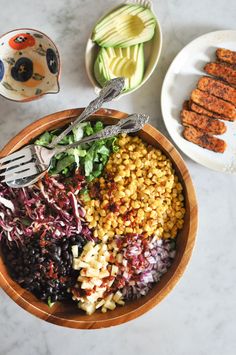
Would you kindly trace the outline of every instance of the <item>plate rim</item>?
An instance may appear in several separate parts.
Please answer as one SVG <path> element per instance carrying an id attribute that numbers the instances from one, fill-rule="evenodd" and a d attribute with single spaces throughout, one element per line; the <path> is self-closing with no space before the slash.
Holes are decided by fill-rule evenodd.
<path id="1" fill-rule="evenodd" d="M 236 175 L 236 172 L 233 171 L 220 169 L 215 166 L 210 166 L 204 161 L 200 160 L 196 157 L 191 156 L 191 153 L 178 144 L 174 138 L 171 131 L 170 131 L 166 116 L 164 112 L 164 102 L 165 98 L 164 97 L 168 80 L 168 78 L 175 64 L 175 63 L 185 50 L 187 49 L 193 44 L 201 39 L 206 39 L 203 37 L 207 37 L 213 35 L 234 33 L 236 37 L 236 30 L 227 29 L 225 30 L 219 30 L 208 32 L 197 37 L 192 40 L 185 45 L 175 56 L 171 62 L 168 68 L 166 73 L 162 84 L 160 101 L 161 103 L 161 110 L 162 116 L 164 123 L 169 135 L 174 143 L 181 151 L 183 153 L 190 159 L 196 163 L 205 167 L 213 171 L 219 172 L 230 175 Z"/>

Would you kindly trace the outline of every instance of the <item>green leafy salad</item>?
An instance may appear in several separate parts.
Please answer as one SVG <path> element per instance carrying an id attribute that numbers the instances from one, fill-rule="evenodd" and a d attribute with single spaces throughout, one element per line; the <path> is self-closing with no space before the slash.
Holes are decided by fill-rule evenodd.
<path id="1" fill-rule="evenodd" d="M 100 176 L 109 158 L 110 153 L 118 151 L 118 147 L 116 144 L 116 137 L 100 140 L 90 143 L 82 144 L 75 148 L 70 149 L 65 152 L 58 154 L 53 158 L 49 172 L 51 175 L 62 174 L 68 176 L 77 168 L 81 168 L 86 178 L 89 182 L 95 178 Z M 67 145 L 78 141 L 84 137 L 89 136 L 98 132 L 104 128 L 102 122 L 98 121 L 95 123 L 85 122 L 80 124 L 69 134 L 58 144 L 63 145 Z M 56 130 L 43 133 L 35 142 L 35 144 L 45 146 L 45 147 L 52 142 L 54 138 L 60 134 L 61 130 Z"/>

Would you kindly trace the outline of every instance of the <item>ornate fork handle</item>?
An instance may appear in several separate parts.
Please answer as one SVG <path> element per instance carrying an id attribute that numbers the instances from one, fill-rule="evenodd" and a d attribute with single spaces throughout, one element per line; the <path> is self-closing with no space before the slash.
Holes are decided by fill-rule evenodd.
<path id="1" fill-rule="evenodd" d="M 55 148 L 55 153 L 53 154 L 59 154 L 57 153 L 63 152 L 69 149 L 78 147 L 79 145 L 87 143 L 90 143 L 94 141 L 108 138 L 116 136 L 121 133 L 130 133 L 139 131 L 148 121 L 149 117 L 147 115 L 141 114 L 133 114 L 124 119 L 120 120 L 116 125 L 107 126 L 101 131 L 93 135 L 84 138 L 79 141 L 69 145 L 65 146 L 59 146 Z"/>
<path id="2" fill-rule="evenodd" d="M 119 78 L 115 78 L 110 80 L 103 88 L 100 92 L 98 97 L 91 102 L 90 103 L 84 110 L 78 118 L 69 126 L 57 137 L 46 147 L 51 148 L 52 148 L 56 147 L 59 142 L 76 126 L 80 123 L 87 119 L 89 116 L 97 111 L 101 108 L 104 102 L 110 101 L 112 100 L 120 94 L 123 89 L 125 83 L 124 78 L 120 77 Z"/>

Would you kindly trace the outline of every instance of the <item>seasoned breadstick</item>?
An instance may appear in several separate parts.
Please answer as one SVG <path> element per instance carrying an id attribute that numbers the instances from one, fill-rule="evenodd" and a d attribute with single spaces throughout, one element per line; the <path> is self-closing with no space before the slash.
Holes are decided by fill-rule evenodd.
<path id="1" fill-rule="evenodd" d="M 236 89 L 226 84 L 219 80 L 211 78 L 212 77 L 202 77 L 198 82 L 197 88 L 201 90 L 225 100 L 228 101 L 233 104 L 236 105 Z"/>
<path id="2" fill-rule="evenodd" d="M 227 128 L 226 127 L 225 123 L 216 119 L 211 118 L 207 116 L 198 114 L 195 112 L 190 111 L 186 110 L 182 110 L 181 113 L 182 124 L 185 126 L 193 126 L 197 128 L 201 129 L 206 133 L 219 135 L 225 133 Z"/>
<path id="3" fill-rule="evenodd" d="M 218 59 L 218 60 L 229 63 L 229 64 L 236 65 L 236 52 L 226 49 L 222 48 L 218 48 L 216 51 L 216 55 Z"/>
<path id="4" fill-rule="evenodd" d="M 232 120 L 236 120 L 236 109 L 234 105 L 230 103 L 216 97 L 212 95 L 202 91 L 198 89 L 196 89 L 192 91 L 191 98 L 192 101 L 210 111 L 212 111 L 218 114 L 223 115 L 232 119 Z"/>
<path id="5" fill-rule="evenodd" d="M 231 66 L 224 63 L 209 63 L 205 65 L 204 70 L 209 74 L 217 77 L 224 80 L 231 85 L 236 86 L 236 70 L 232 67 Z"/>
<path id="6" fill-rule="evenodd" d="M 217 138 L 202 131 L 196 128 L 192 127 L 185 127 L 183 134 L 184 138 L 193 143 L 200 146 L 200 147 L 219 153 L 224 153 L 225 150 L 227 145 L 226 144 L 224 140 Z"/>
<path id="7" fill-rule="evenodd" d="M 234 121 L 234 119 L 226 117 L 222 115 L 217 114 L 207 110 L 204 108 L 198 105 L 192 101 L 190 99 L 189 104 L 189 106 L 191 110 L 197 113 L 206 115 L 213 118 L 218 119 L 220 119 L 228 121 Z"/>

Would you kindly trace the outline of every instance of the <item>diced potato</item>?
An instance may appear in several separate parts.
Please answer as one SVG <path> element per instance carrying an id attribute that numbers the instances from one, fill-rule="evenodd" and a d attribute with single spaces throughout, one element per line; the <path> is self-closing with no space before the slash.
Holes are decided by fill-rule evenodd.
<path id="1" fill-rule="evenodd" d="M 94 304 L 100 297 L 99 296 L 97 293 L 92 293 L 91 295 L 87 296 L 86 297 L 88 301 Z"/>
<path id="2" fill-rule="evenodd" d="M 74 245 L 71 247 L 72 253 L 74 258 L 77 258 L 78 256 L 78 245 Z"/>
<path id="3" fill-rule="evenodd" d="M 101 269 L 103 267 L 103 263 L 99 262 L 95 260 L 93 260 L 90 265 L 95 269 Z"/>
<path id="4" fill-rule="evenodd" d="M 89 277 L 98 277 L 100 275 L 100 271 L 98 269 L 90 268 L 86 270 L 86 276 Z"/>
<path id="5" fill-rule="evenodd" d="M 92 278 L 91 282 L 96 286 L 98 286 L 98 287 L 102 285 L 103 281 L 101 279 L 97 278 Z"/>
<path id="6" fill-rule="evenodd" d="M 77 268 L 77 269 L 84 268 L 89 268 L 90 266 L 89 264 L 84 262 L 85 261 L 80 261 L 79 259 L 75 259 L 74 262 Z"/>
<path id="7" fill-rule="evenodd" d="M 91 250 L 91 248 L 92 250 L 95 244 L 93 241 L 89 241 L 84 247 L 84 252 L 87 251 Z"/>
<path id="8" fill-rule="evenodd" d="M 116 303 L 117 302 L 122 298 L 122 293 L 119 291 L 118 291 L 114 294 L 113 299 Z"/>
<path id="9" fill-rule="evenodd" d="M 112 276 L 116 276 L 116 274 L 117 274 L 119 269 L 118 268 L 116 265 L 112 265 L 111 274 Z"/>
<path id="10" fill-rule="evenodd" d="M 72 266 L 74 270 L 78 270 L 82 267 L 79 266 L 80 262 L 75 259 L 73 261 L 73 265 Z"/>
<path id="11" fill-rule="evenodd" d="M 113 296 L 112 292 L 111 294 L 106 297 L 105 301 L 108 302 L 112 300 Z"/>
<path id="12" fill-rule="evenodd" d="M 84 281 L 83 283 L 82 281 L 81 288 L 82 289 L 88 289 L 89 290 L 94 288 L 94 284 L 92 282 L 88 282 Z"/>
<path id="13" fill-rule="evenodd" d="M 100 270 L 99 276 L 100 278 L 104 278 L 109 276 L 110 275 L 108 270 L 104 269 L 101 271 Z"/>
<path id="14" fill-rule="evenodd" d="M 97 303 L 96 304 L 96 309 L 100 308 L 101 307 L 105 304 L 105 300 L 104 299 L 102 300 Z"/>
<path id="15" fill-rule="evenodd" d="M 88 315 L 90 315 L 94 313 L 96 309 L 94 304 L 90 303 L 83 303 L 79 302 L 79 308 L 80 308 L 85 311 Z"/>
<path id="16" fill-rule="evenodd" d="M 121 306 L 125 305 L 125 302 L 123 300 L 119 300 L 118 302 L 117 300 L 117 304 L 121 305 Z"/>
<path id="17" fill-rule="evenodd" d="M 111 301 L 106 301 L 104 305 L 104 307 L 108 308 L 107 309 L 113 310 L 117 307 L 116 306 L 115 302 Z"/>
<path id="18" fill-rule="evenodd" d="M 86 262 L 90 262 L 93 258 L 94 253 L 94 249 L 90 249 L 92 250 L 89 250 L 83 258 L 83 261 Z"/>

